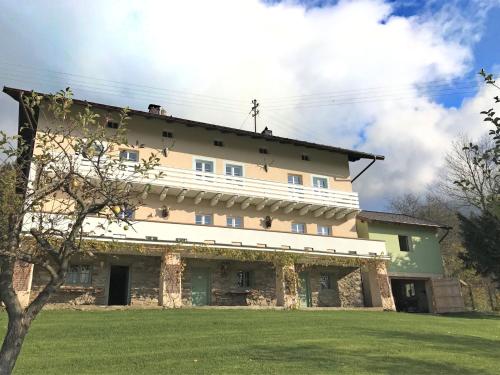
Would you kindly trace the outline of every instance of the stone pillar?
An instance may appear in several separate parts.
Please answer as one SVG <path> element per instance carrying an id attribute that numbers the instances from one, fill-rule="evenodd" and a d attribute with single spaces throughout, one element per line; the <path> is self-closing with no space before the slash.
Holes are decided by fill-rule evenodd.
<path id="1" fill-rule="evenodd" d="M 277 305 L 282 306 L 287 309 L 293 309 L 298 307 L 298 287 L 297 276 L 294 265 L 276 265 L 276 291 Z"/>
<path id="2" fill-rule="evenodd" d="M 159 305 L 170 308 L 178 308 L 182 306 L 182 292 L 181 283 L 183 266 L 182 265 L 180 253 L 165 253 L 162 257 L 161 263 L 159 293 Z"/>
<path id="3" fill-rule="evenodd" d="M 17 261 L 14 266 L 13 279 L 13 286 L 18 298 L 21 305 L 24 308 L 29 304 L 33 273 L 33 264 L 26 263 L 21 261 Z"/>
<path id="4" fill-rule="evenodd" d="M 385 310 L 395 310 L 395 306 L 390 283 L 389 276 L 388 278 L 386 263 L 383 261 L 373 261 L 368 264 L 363 272 L 364 283 L 370 297 L 372 307 L 381 307 Z"/>

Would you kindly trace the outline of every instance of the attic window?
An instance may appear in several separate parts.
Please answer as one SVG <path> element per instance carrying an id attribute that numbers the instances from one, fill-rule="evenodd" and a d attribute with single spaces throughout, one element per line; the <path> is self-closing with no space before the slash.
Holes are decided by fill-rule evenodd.
<path id="1" fill-rule="evenodd" d="M 310 161 L 309 155 L 305 154 L 302 154 L 301 157 L 302 160 L 305 161 Z"/>
<path id="2" fill-rule="evenodd" d="M 213 144 L 215 145 L 213 146 L 222 147 L 224 146 L 223 141 L 218 140 L 214 140 Z"/>
<path id="3" fill-rule="evenodd" d="M 163 131 L 162 133 L 162 137 L 169 138 L 173 138 L 173 133 L 169 131 Z"/>
<path id="4" fill-rule="evenodd" d="M 117 122 L 109 121 L 107 123 L 107 127 L 113 129 L 118 129 L 119 125 Z"/>
<path id="5" fill-rule="evenodd" d="M 259 148 L 259 153 L 262 154 L 268 154 L 268 149 L 266 148 Z"/>

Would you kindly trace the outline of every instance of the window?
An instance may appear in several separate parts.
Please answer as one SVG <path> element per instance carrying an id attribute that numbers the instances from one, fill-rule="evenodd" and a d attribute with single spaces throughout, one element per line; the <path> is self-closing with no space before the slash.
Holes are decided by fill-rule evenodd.
<path id="1" fill-rule="evenodd" d="M 239 165 L 231 164 L 226 164 L 225 169 L 225 173 L 227 176 L 242 177 L 243 175 L 243 166 Z"/>
<path id="2" fill-rule="evenodd" d="M 328 187 L 328 179 L 325 177 L 323 177 L 313 176 L 313 187 L 316 188 L 327 189 Z"/>
<path id="3" fill-rule="evenodd" d="M 302 185 L 302 176 L 300 175 L 289 174 L 288 177 L 288 183 L 294 185 Z"/>
<path id="4" fill-rule="evenodd" d="M 320 276 L 320 289 L 322 290 L 331 289 L 331 279 L 330 274 L 322 273 Z"/>
<path id="5" fill-rule="evenodd" d="M 242 217 L 234 217 L 228 216 L 227 219 L 227 226 L 229 227 L 238 228 L 242 228 L 243 226 L 243 222 Z"/>
<path id="6" fill-rule="evenodd" d="M 162 137 L 169 138 L 173 138 L 173 133 L 168 131 L 163 131 L 162 133 Z"/>
<path id="7" fill-rule="evenodd" d="M 305 154 L 302 154 L 301 157 L 303 161 L 310 161 L 310 159 L 309 155 Z"/>
<path id="8" fill-rule="evenodd" d="M 223 141 L 218 140 L 214 140 L 213 144 L 215 145 L 213 146 L 222 147 L 224 146 Z"/>
<path id="9" fill-rule="evenodd" d="M 209 173 L 213 173 L 214 171 L 214 161 L 202 160 L 197 159 L 195 162 L 195 170 L 201 172 Z"/>
<path id="10" fill-rule="evenodd" d="M 295 233 L 302 233 L 302 234 L 306 232 L 305 228 L 305 224 L 303 223 L 292 223 L 292 232 Z"/>
<path id="11" fill-rule="evenodd" d="M 246 287 L 250 287 L 251 285 L 251 272 L 249 271 L 238 271 L 237 276 L 237 286 L 245 288 Z"/>
<path id="12" fill-rule="evenodd" d="M 268 149 L 266 148 L 259 148 L 259 153 L 262 154 L 268 154 Z"/>
<path id="13" fill-rule="evenodd" d="M 400 235 L 398 236 L 399 242 L 400 251 L 407 252 L 411 251 L 410 250 L 410 237 L 405 235 Z"/>
<path id="14" fill-rule="evenodd" d="M 329 236 L 331 235 L 331 227 L 329 226 L 318 225 L 318 235 Z"/>
<path id="15" fill-rule="evenodd" d="M 107 127 L 113 129 L 118 129 L 119 125 L 117 122 L 112 121 L 108 121 L 107 123 Z"/>
<path id="16" fill-rule="evenodd" d="M 139 156 L 138 151 L 130 150 L 121 150 L 120 153 L 120 160 L 125 161 L 138 162 L 139 158 Z"/>
<path id="17" fill-rule="evenodd" d="M 195 221 L 196 224 L 199 225 L 212 225 L 213 221 L 212 215 L 208 214 L 196 214 Z"/>
<path id="18" fill-rule="evenodd" d="M 405 285 L 405 293 L 406 297 L 414 297 L 416 294 L 415 290 L 415 286 L 414 283 L 408 283 L 406 284 Z"/>
<path id="19" fill-rule="evenodd" d="M 66 276 L 66 283 L 73 285 L 87 285 L 91 283 L 91 266 L 87 265 L 71 265 Z"/>

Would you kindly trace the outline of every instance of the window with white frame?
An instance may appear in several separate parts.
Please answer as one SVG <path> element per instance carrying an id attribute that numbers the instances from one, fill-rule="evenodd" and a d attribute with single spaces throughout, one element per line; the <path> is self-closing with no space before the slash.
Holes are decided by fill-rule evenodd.
<path id="1" fill-rule="evenodd" d="M 288 183 L 294 185 L 303 185 L 302 178 L 302 176 L 301 175 L 289 174 L 288 177 Z"/>
<path id="2" fill-rule="evenodd" d="M 328 179 L 325 177 L 313 176 L 312 183 L 313 181 L 313 187 L 316 188 L 327 189 L 328 187 Z"/>
<path id="3" fill-rule="evenodd" d="M 120 153 L 120 160 L 124 161 L 137 162 L 139 161 L 139 155 L 138 151 L 132 150 L 121 150 Z"/>
<path id="4" fill-rule="evenodd" d="M 238 228 L 242 228 L 243 226 L 243 221 L 242 217 L 227 216 L 227 226 L 229 227 Z"/>
<path id="5" fill-rule="evenodd" d="M 66 281 L 65 279 L 66 284 L 77 285 L 89 285 L 91 282 L 91 265 L 71 265 L 68 270 L 66 277 Z"/>
<path id="6" fill-rule="evenodd" d="M 302 234 L 306 232 L 305 224 L 303 223 L 292 223 L 291 229 L 293 233 L 302 233 Z"/>
<path id="7" fill-rule="evenodd" d="M 198 159 L 196 160 L 195 161 L 195 170 L 199 172 L 210 173 L 214 173 L 214 162 L 209 160 L 204 160 Z"/>
<path id="8" fill-rule="evenodd" d="M 318 225 L 318 235 L 329 236 L 331 235 L 331 228 L 330 226 Z"/>
<path id="9" fill-rule="evenodd" d="M 243 167 L 242 165 L 232 164 L 226 164 L 225 167 L 225 173 L 227 176 L 242 177 L 243 175 Z"/>
<path id="10" fill-rule="evenodd" d="M 213 223 L 213 219 L 212 215 L 208 214 L 196 214 L 195 219 L 195 223 L 198 225 L 212 225 Z"/>

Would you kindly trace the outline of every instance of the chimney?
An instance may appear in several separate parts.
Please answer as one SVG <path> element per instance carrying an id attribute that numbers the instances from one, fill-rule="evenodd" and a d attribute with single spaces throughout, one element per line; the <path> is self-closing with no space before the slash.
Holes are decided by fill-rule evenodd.
<path id="1" fill-rule="evenodd" d="M 153 104 L 149 104 L 148 109 L 149 113 L 155 114 L 159 115 L 160 113 L 161 106 L 159 105 Z"/>
<path id="2" fill-rule="evenodd" d="M 268 129 L 267 125 L 264 130 L 260 133 L 264 135 L 272 136 L 272 130 Z"/>

